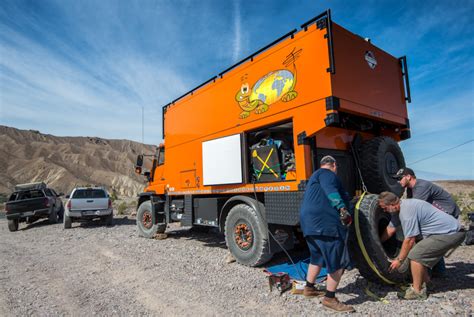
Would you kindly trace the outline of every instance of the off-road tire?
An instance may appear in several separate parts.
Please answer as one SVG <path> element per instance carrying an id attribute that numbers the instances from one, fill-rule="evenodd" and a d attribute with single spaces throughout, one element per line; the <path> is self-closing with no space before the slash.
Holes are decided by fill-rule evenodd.
<path id="1" fill-rule="evenodd" d="M 70 229 L 72 226 L 72 218 L 68 216 L 65 214 L 64 213 L 63 220 L 64 229 Z"/>
<path id="2" fill-rule="evenodd" d="M 54 205 L 51 209 L 50 213 L 48 217 L 48 220 L 50 224 L 54 224 L 58 223 L 58 211 L 55 210 Z"/>
<path id="3" fill-rule="evenodd" d="M 394 193 L 399 196 L 403 194 L 403 189 L 393 177 L 400 168 L 405 167 L 405 162 L 403 154 L 399 146 L 396 141 L 389 137 L 377 137 L 364 142 L 361 146 L 359 152 L 361 172 L 365 183 L 369 192 L 372 193 L 378 194 L 384 191 L 389 191 Z"/>
<path id="4" fill-rule="evenodd" d="M 8 228 L 10 232 L 14 232 L 18 230 L 19 226 L 19 220 L 17 219 L 9 219 L 8 222 Z"/>
<path id="5" fill-rule="evenodd" d="M 407 266 L 404 272 L 395 271 L 390 273 L 388 270 L 390 263 L 389 259 L 394 259 L 398 256 L 403 238 L 401 228 L 397 230 L 397 234 L 383 244 L 379 238 L 381 230 L 384 230 L 390 219 L 390 215 L 382 210 L 378 204 L 378 195 L 370 194 L 364 197 L 360 205 L 359 214 L 359 225 L 363 244 L 370 259 L 380 274 L 387 279 L 396 283 L 405 282 L 409 276 L 409 270 Z M 350 229 L 349 246 L 351 257 L 359 271 L 361 275 L 367 279 L 381 284 L 385 283 L 374 271 L 370 266 L 364 256 L 359 245 L 356 234 L 355 221 Z M 391 250 L 389 254 L 387 250 Z"/>
<path id="6" fill-rule="evenodd" d="M 158 233 L 164 233 L 166 229 L 166 224 L 152 224 L 150 228 L 146 228 L 144 223 L 142 222 L 145 213 L 149 213 L 151 215 L 153 211 L 152 208 L 151 202 L 152 201 L 148 200 L 141 203 L 137 211 L 136 220 L 137 229 L 139 236 L 147 238 L 152 238 Z"/>
<path id="7" fill-rule="evenodd" d="M 238 262 L 244 265 L 253 267 L 261 265 L 265 263 L 271 259 L 273 254 L 269 252 L 269 241 L 266 232 L 266 226 L 258 216 L 255 210 L 251 207 L 245 204 L 240 204 L 233 207 L 227 216 L 225 224 L 225 238 L 228 249 Z M 240 224 L 245 224 L 251 233 L 252 237 L 252 244 L 247 250 L 243 250 L 236 242 L 236 227 Z"/>

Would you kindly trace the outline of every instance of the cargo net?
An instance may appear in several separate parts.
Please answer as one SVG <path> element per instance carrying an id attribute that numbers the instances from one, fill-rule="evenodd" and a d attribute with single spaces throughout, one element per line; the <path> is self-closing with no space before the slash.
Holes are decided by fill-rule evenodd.
<path id="1" fill-rule="evenodd" d="M 249 147 L 251 167 L 251 174 L 255 182 L 266 182 L 292 180 L 296 179 L 296 169 L 292 133 L 291 129 L 281 129 L 283 130 L 275 129 L 273 132 L 271 128 L 269 130 L 259 131 L 251 136 L 252 145 Z"/>

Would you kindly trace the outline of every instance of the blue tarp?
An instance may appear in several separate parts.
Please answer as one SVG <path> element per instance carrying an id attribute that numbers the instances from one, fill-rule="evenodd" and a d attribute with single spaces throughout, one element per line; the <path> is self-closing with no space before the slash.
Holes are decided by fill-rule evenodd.
<path id="1" fill-rule="evenodd" d="M 309 257 L 299 260 L 295 260 L 295 266 L 290 261 L 271 266 L 266 268 L 266 270 L 272 273 L 277 273 L 281 272 L 288 273 L 291 278 L 297 280 L 303 280 L 304 282 L 307 273 L 310 259 Z M 322 268 L 317 280 L 317 282 L 324 280 L 327 275 L 326 269 Z"/>

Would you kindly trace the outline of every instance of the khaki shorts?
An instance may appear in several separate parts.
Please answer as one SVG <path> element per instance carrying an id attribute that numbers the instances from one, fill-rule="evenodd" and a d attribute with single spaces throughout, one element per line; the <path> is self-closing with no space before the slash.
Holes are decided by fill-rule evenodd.
<path id="1" fill-rule="evenodd" d="M 408 255 L 408 258 L 417 262 L 429 268 L 431 268 L 438 263 L 441 258 L 451 249 L 460 245 L 464 240 L 465 236 L 465 232 L 459 232 L 452 234 L 432 235 L 418 242 L 410 251 Z"/>

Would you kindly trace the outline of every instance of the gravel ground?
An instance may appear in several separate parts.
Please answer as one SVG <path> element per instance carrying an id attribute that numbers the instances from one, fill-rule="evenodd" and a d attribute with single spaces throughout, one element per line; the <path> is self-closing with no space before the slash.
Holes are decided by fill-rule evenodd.
<path id="1" fill-rule="evenodd" d="M 27 226 L 21 223 L 19 232 L 8 233 L 6 219 L 0 219 L 0 316 L 46 316 L 67 315 L 82 316 L 193 315 L 197 316 L 220 315 L 326 315 L 331 314 L 323 309 L 318 298 L 305 298 L 300 295 L 270 293 L 266 279 L 261 268 L 249 268 L 235 263 L 225 264 L 225 258 L 227 253 L 223 237 L 216 234 L 207 234 L 177 227 L 168 228 L 169 237 L 164 240 L 150 240 L 137 237 L 134 218 L 117 217 L 113 227 L 104 227 L 94 224 L 73 224 L 72 230 L 62 230 L 62 224 L 50 225 L 43 221 Z M 365 295 L 366 281 L 354 270 L 346 272 L 341 283 L 338 296 L 342 301 L 354 305 L 359 315 L 472 315 L 474 311 L 474 246 L 461 246 L 446 261 L 449 278 L 437 279 L 437 290 L 425 301 L 401 301 L 396 298 L 396 289 L 386 286 L 371 286 L 370 290 L 381 296 L 386 296 L 388 303 L 379 302 Z"/>

